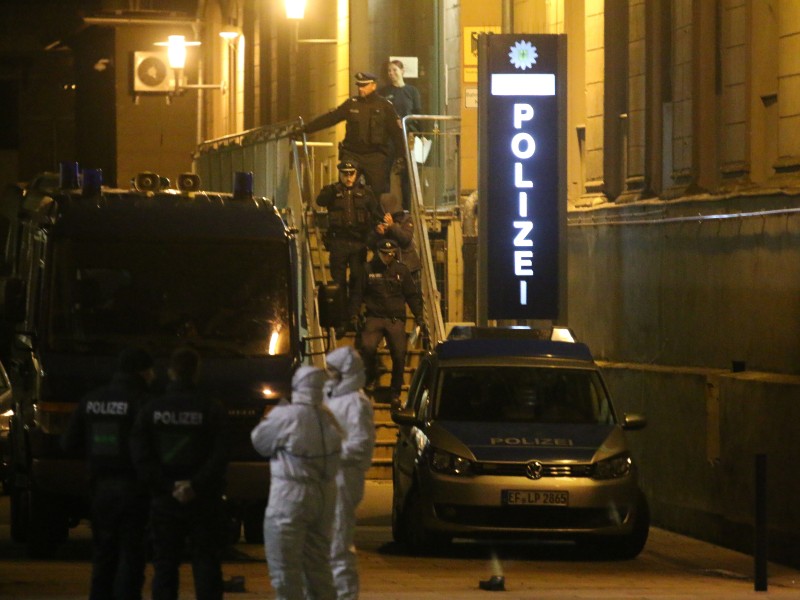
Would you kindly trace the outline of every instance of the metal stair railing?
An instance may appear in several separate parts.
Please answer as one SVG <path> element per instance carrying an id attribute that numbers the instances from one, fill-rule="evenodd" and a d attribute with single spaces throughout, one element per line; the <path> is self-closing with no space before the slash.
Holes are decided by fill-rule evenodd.
<path id="1" fill-rule="evenodd" d="M 419 165 L 415 158 L 411 140 L 428 135 L 432 136 L 434 140 L 442 134 L 441 125 L 460 125 L 460 117 L 431 115 L 408 115 L 402 119 L 406 154 L 406 162 L 411 189 L 411 214 L 418 237 L 418 250 L 422 264 L 421 283 L 424 306 L 424 317 L 432 346 L 445 339 L 446 334 L 444 318 L 441 307 L 441 295 L 436 281 L 433 256 L 428 230 Z M 409 130 L 409 121 L 422 124 L 431 124 L 431 128 L 413 132 Z"/>
<path id="2" fill-rule="evenodd" d="M 331 339 L 331 331 L 324 331 L 320 324 L 320 316 L 318 290 L 310 241 L 309 228 L 309 216 L 311 209 L 311 191 L 313 176 L 313 171 L 308 151 L 305 134 L 302 133 L 302 145 L 295 139 L 291 140 L 300 205 L 296 208 L 301 215 L 302 231 L 301 247 L 303 256 L 305 290 L 304 299 L 306 306 L 306 314 L 308 334 L 307 340 L 310 348 L 307 354 L 315 365 L 324 368 L 325 364 L 325 356 L 330 349 Z M 325 273 L 321 264 L 321 282 L 325 284 Z M 302 127 L 303 120 L 299 118 L 299 123 Z M 316 230 L 317 241 L 320 233 Z"/>

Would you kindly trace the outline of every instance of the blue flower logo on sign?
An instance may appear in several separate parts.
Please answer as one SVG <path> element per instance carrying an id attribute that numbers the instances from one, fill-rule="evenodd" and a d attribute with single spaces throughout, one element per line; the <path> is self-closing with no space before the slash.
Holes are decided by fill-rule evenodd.
<path id="1" fill-rule="evenodd" d="M 529 41 L 517 41 L 513 46 L 509 47 L 510 51 L 508 54 L 511 63 L 515 68 L 523 70 L 530 68 L 537 62 L 538 56 L 536 48 Z"/>

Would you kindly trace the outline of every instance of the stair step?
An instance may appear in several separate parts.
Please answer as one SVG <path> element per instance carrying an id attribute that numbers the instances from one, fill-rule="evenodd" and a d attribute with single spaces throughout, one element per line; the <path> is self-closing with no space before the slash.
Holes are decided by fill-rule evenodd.
<path id="1" fill-rule="evenodd" d="M 392 470 L 391 461 L 387 464 L 373 464 L 366 474 L 366 479 L 371 480 L 392 480 Z"/>
<path id="2" fill-rule="evenodd" d="M 371 466 L 366 475 L 368 479 L 387 480 L 392 479 L 392 457 L 397 437 L 397 426 L 391 419 L 391 408 L 389 403 L 388 388 L 391 377 L 391 361 L 388 349 L 384 344 L 377 352 L 377 373 L 379 390 L 368 392 L 373 400 L 376 442 Z M 315 283 L 319 285 L 324 281 L 330 282 L 329 254 L 325 248 L 321 237 L 327 225 L 327 210 L 314 210 L 306 212 L 306 221 L 309 226 L 309 242 Z M 407 350 L 403 374 L 403 384 L 400 397 L 405 399 L 410 381 L 422 356 L 426 351 L 418 346 Z M 356 345 L 356 335 L 351 331 L 335 340 L 335 346 Z M 410 334 L 415 326 L 413 315 L 408 312 L 406 320 L 406 332 Z"/>

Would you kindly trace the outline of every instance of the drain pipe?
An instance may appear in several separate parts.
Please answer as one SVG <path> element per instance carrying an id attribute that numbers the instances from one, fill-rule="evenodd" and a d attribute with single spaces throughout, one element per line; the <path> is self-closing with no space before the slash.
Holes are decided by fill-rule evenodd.
<path id="1" fill-rule="evenodd" d="M 205 109 L 206 111 L 204 90 L 200 87 L 197 91 L 196 102 L 197 102 L 196 121 L 196 146 L 199 146 L 204 141 L 205 133 Z M 193 27 L 195 39 L 201 39 L 200 35 L 205 33 L 204 20 L 204 15 L 206 8 L 206 0 L 199 0 L 197 4 L 196 21 Z M 203 52 L 201 51 L 198 58 L 198 84 L 204 84 L 204 77 L 203 67 L 204 65 Z"/>
<path id="2" fill-rule="evenodd" d="M 502 7 L 502 32 L 507 34 L 514 33 L 514 0 L 503 0 Z"/>

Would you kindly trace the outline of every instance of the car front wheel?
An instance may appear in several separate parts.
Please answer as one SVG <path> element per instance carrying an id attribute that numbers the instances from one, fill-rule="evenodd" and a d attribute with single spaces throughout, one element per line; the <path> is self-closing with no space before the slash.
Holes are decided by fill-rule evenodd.
<path id="1" fill-rule="evenodd" d="M 421 496 L 416 488 L 409 493 L 401 519 L 404 543 L 412 555 L 438 554 L 446 550 L 452 539 L 448 536 L 433 532 L 424 526 L 424 507 Z"/>
<path id="2" fill-rule="evenodd" d="M 649 507 L 645 497 L 642 493 L 638 502 L 634 524 L 632 530 L 624 535 L 590 537 L 582 541 L 582 545 L 599 558 L 615 560 L 629 560 L 637 557 L 643 550 L 649 534 L 650 518 Z"/>

